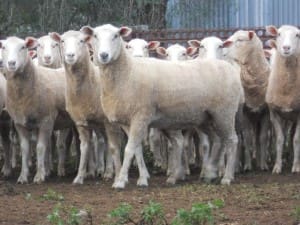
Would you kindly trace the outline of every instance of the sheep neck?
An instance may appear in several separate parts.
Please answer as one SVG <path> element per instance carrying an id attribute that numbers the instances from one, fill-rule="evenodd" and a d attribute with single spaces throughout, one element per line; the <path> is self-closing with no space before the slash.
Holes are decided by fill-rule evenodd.
<path id="1" fill-rule="evenodd" d="M 269 66 L 263 54 L 262 49 L 253 49 L 244 59 L 243 61 L 237 61 L 241 69 L 241 74 L 240 72 L 241 80 L 244 89 L 246 105 L 251 108 L 259 108 L 265 104 L 265 97 L 268 81 L 270 70 Z"/>
<path id="2" fill-rule="evenodd" d="M 83 85 L 92 85 L 91 78 L 91 66 L 92 68 L 91 62 L 88 56 L 86 56 L 82 58 L 84 59 L 77 62 L 73 65 L 65 64 L 66 71 L 67 75 L 67 79 L 68 81 L 66 85 L 71 84 L 69 87 L 72 93 L 77 96 L 80 96 L 84 90 L 82 89 Z"/>
<path id="3" fill-rule="evenodd" d="M 36 75 L 34 66 L 31 59 L 27 57 L 27 61 L 25 65 L 22 69 L 18 70 L 15 72 L 7 72 L 7 88 L 8 96 L 18 99 L 34 95 L 35 90 L 36 86 Z"/>

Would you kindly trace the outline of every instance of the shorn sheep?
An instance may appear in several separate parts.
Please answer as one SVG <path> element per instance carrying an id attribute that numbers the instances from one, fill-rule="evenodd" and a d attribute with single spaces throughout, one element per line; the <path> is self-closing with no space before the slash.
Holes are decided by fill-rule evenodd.
<path id="1" fill-rule="evenodd" d="M 228 161 L 225 174 L 221 182 L 228 185 L 234 178 L 234 168 L 236 153 L 237 137 L 235 131 L 235 117 L 241 97 L 241 84 L 239 79 L 233 75 L 236 71 L 229 63 L 219 60 L 193 60 L 176 63 L 162 60 L 143 58 L 134 58 L 127 53 L 122 38 L 131 34 L 131 29 L 127 27 L 118 28 L 108 24 L 94 28 L 86 26 L 80 30 L 86 34 L 91 36 L 95 62 L 100 70 L 100 79 L 103 86 L 101 93 L 101 99 L 104 112 L 110 121 L 119 123 L 128 128 L 128 141 L 126 146 L 123 164 L 119 176 L 112 186 L 116 188 L 124 188 L 128 180 L 128 171 L 132 158 L 136 155 L 138 166 L 142 157 L 142 140 L 147 131 L 148 127 L 156 127 L 162 129 L 181 129 L 193 126 L 199 127 L 209 120 L 215 124 L 216 130 L 221 138 L 223 147 L 228 153 Z M 140 176 L 137 184 L 147 186 L 149 174 L 146 167 L 140 169 Z M 210 162 L 210 169 L 206 176 L 207 180 L 217 178 L 217 168 Z M 183 169 L 177 166 L 168 179 L 178 179 Z M 171 139 L 172 145 L 175 151 L 180 151 L 181 144 L 175 139 Z M 176 153 L 178 165 L 181 160 Z M 212 160 L 218 160 L 217 156 Z"/>
<path id="2" fill-rule="evenodd" d="M 269 83 L 266 95 L 266 101 L 270 109 L 270 118 L 275 131 L 276 141 L 276 160 L 273 169 L 273 173 L 282 173 L 282 158 L 285 136 L 285 131 L 289 129 L 287 125 L 292 123 L 287 123 L 285 122 L 290 121 L 296 126 L 293 138 L 293 145 L 294 157 L 292 169 L 292 172 L 300 172 L 300 116 L 299 112 L 300 108 L 300 65 L 299 61 L 300 51 L 300 30 L 294 26 L 284 25 L 278 29 L 274 26 L 267 26 L 266 29 L 269 34 L 276 37 L 276 41 L 272 41 L 272 47 L 276 48 L 272 64 L 271 73 L 269 79 Z"/>
<path id="3" fill-rule="evenodd" d="M 66 108 L 74 121 L 78 130 L 81 143 L 80 144 L 80 152 L 81 150 L 80 163 L 78 173 L 73 183 L 82 184 L 86 175 L 87 162 L 89 154 L 93 154 L 91 147 L 92 134 L 93 130 L 97 130 L 108 140 L 108 152 L 111 153 L 114 161 L 115 172 L 117 177 L 121 166 L 120 157 L 121 139 L 122 135 L 121 130 L 118 126 L 110 124 L 104 114 L 102 108 L 100 95 L 102 87 L 99 71 L 91 60 L 87 43 L 90 37 L 85 35 L 78 31 L 69 31 L 60 36 L 58 33 L 50 33 L 51 38 L 61 45 L 64 62 L 64 67 L 66 71 Z M 106 178 L 112 178 L 114 168 L 109 168 L 107 165 Z"/>
<path id="4" fill-rule="evenodd" d="M 238 64 L 240 68 L 240 74 L 245 96 L 245 103 L 243 109 L 243 134 L 246 159 L 244 167 L 245 170 L 252 170 L 251 155 L 256 154 L 257 164 L 261 170 L 268 170 L 267 160 L 268 138 L 268 132 L 270 127 L 269 112 L 265 99 L 270 71 L 269 65 L 264 53 L 262 41 L 257 36 L 254 31 L 249 31 L 239 30 L 226 40 L 223 45 L 227 48 L 226 57 L 230 58 Z"/>
<path id="5" fill-rule="evenodd" d="M 64 97 L 65 87 L 65 77 L 63 68 L 56 70 L 40 67 L 34 65 L 31 58 L 28 53 L 28 49 L 36 47 L 37 43 L 36 39 L 29 37 L 25 40 L 15 37 L 9 37 L 4 42 L 0 41 L 0 46 L 3 52 L 3 62 L 7 79 L 7 86 L 6 107 L 9 114 L 13 120 L 20 139 L 20 143 L 22 155 L 22 164 L 21 173 L 18 179 L 18 183 L 27 183 L 29 174 L 28 162 L 29 150 L 29 140 L 32 132 L 36 132 L 38 137 L 36 150 L 37 154 L 37 170 L 34 178 L 34 182 L 39 183 L 44 181 L 46 176 L 51 172 L 45 170 L 45 158 L 49 144 L 50 137 L 53 129 L 57 129 L 69 127 L 73 124 L 68 114 L 65 110 L 65 101 Z"/>

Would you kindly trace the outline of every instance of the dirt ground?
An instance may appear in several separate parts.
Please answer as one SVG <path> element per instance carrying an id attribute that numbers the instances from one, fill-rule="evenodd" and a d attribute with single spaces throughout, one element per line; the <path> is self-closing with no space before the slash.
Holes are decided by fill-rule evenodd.
<path id="1" fill-rule="evenodd" d="M 102 224 L 107 218 L 107 213 L 116 207 L 122 202 L 130 203 L 133 207 L 135 213 L 139 213 L 144 206 L 151 200 L 161 203 L 164 207 L 164 211 L 168 220 L 172 219 L 179 208 L 189 209 L 193 203 L 206 202 L 216 199 L 220 199 L 224 200 L 225 204 L 224 208 L 220 209 L 216 216 L 216 224 L 267 225 L 283 225 L 294 224 L 295 220 L 291 213 L 296 206 L 300 207 L 300 175 L 295 175 L 288 173 L 281 175 L 271 175 L 270 172 L 262 172 L 258 173 L 250 173 L 242 175 L 238 175 L 234 184 L 230 186 L 212 185 L 207 185 L 197 180 L 199 175 L 190 176 L 187 181 L 181 183 L 175 186 L 169 186 L 165 184 L 166 177 L 162 175 L 152 175 L 149 188 L 138 188 L 136 185 L 137 178 L 135 174 L 131 174 L 129 184 L 125 190 L 119 191 L 111 188 L 112 182 L 98 179 L 89 180 L 83 185 L 77 186 L 71 185 L 72 177 L 62 179 L 56 178 L 49 179 L 45 184 L 39 185 L 31 184 L 25 185 L 15 184 L 17 177 L 12 178 L 8 180 L 0 179 L 0 224 L 14 225 L 17 224 L 36 224 L 40 225 L 44 224 L 48 224 L 46 217 L 50 213 L 57 202 L 43 199 L 40 197 L 50 188 L 58 193 L 62 194 L 64 198 L 63 204 L 72 205 L 80 209 L 90 209 L 93 221 L 93 224 Z"/>

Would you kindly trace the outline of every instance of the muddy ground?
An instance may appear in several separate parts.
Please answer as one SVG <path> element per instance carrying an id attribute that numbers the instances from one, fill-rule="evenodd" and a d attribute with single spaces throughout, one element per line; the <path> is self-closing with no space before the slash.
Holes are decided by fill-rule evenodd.
<path id="1" fill-rule="evenodd" d="M 72 177 L 65 178 L 61 179 L 57 178 L 51 178 L 44 184 L 39 185 L 31 184 L 25 185 L 15 184 L 17 176 L 8 180 L 0 179 L 0 224 L 14 225 L 15 224 L 49 224 L 46 218 L 58 201 L 47 200 L 41 197 L 50 188 L 57 193 L 61 193 L 64 198 L 61 204 L 69 206 L 74 206 L 80 209 L 89 209 L 91 213 L 93 224 L 103 224 L 107 217 L 108 212 L 115 208 L 122 202 L 126 202 L 132 204 L 136 215 L 151 200 L 161 203 L 164 207 L 165 215 L 170 222 L 179 208 L 189 209 L 193 203 L 206 202 L 216 199 L 223 199 L 226 205 L 216 213 L 216 224 L 267 225 L 286 225 L 295 223 L 295 217 L 291 214 L 295 207 L 300 207 L 300 175 L 295 175 L 288 173 L 281 175 L 272 175 L 268 172 L 250 173 L 237 176 L 235 183 L 231 186 L 207 185 L 198 180 L 198 175 L 190 176 L 187 181 L 174 186 L 169 186 L 165 184 L 166 177 L 162 175 L 152 175 L 148 189 L 136 187 L 137 174 L 133 172 L 130 177 L 130 183 L 125 190 L 119 191 L 111 188 L 112 182 L 99 179 L 88 179 L 84 185 L 77 186 L 71 185 Z"/>

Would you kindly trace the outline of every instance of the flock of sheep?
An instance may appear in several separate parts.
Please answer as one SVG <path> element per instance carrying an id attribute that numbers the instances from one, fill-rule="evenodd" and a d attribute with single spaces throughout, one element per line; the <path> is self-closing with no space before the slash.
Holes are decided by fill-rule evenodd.
<path id="1" fill-rule="evenodd" d="M 10 176 L 17 163 L 18 153 L 21 153 L 21 173 L 18 179 L 18 183 L 27 183 L 29 178 L 29 169 L 33 164 L 32 157 L 36 153 L 36 173 L 33 180 L 36 184 L 43 182 L 53 169 L 53 161 L 57 160 L 57 176 L 65 176 L 65 162 L 69 155 L 70 144 L 74 143 L 79 163 L 77 175 L 73 183 L 82 184 L 87 176 L 101 175 L 108 179 L 114 178 L 113 188 L 124 188 L 128 180 L 128 171 L 134 158 L 139 171 L 138 186 L 148 186 L 149 173 L 144 161 L 143 152 L 144 145 L 149 145 L 154 157 L 155 165 L 165 170 L 168 177 L 167 182 L 173 184 L 190 174 L 190 164 L 194 163 L 201 167 L 201 178 L 209 182 L 220 177 L 222 184 L 230 184 L 234 179 L 235 172 L 253 169 L 253 161 L 260 170 L 269 170 L 271 150 L 276 149 L 276 158 L 272 173 L 282 173 L 282 156 L 287 136 L 293 135 L 293 159 L 292 172 L 300 172 L 300 60 L 300 29 L 286 25 L 278 29 L 274 26 L 266 26 L 267 32 L 276 39 L 269 41 L 270 50 L 264 50 L 262 42 L 253 31 L 238 31 L 225 41 L 215 37 L 208 37 L 200 41 L 190 39 L 188 48 L 176 44 L 167 48 L 159 47 L 160 43 L 155 41 L 147 42 L 140 39 L 134 39 L 127 43 L 121 38 L 129 36 L 132 30 L 127 27 L 119 28 L 108 24 L 92 28 L 86 25 L 79 31 L 68 31 L 61 35 L 54 32 L 37 39 L 28 36 L 25 40 L 15 37 L 10 37 L 0 41 L 0 103 L 2 114 L 0 121 L 0 130 L 4 161 L 2 172 L 4 176 Z M 163 59 L 149 58 L 150 50 L 155 50 Z M 120 155 L 123 141 L 127 142 L 122 161 Z M 57 159 L 54 158 L 53 149 L 57 149 Z"/>

